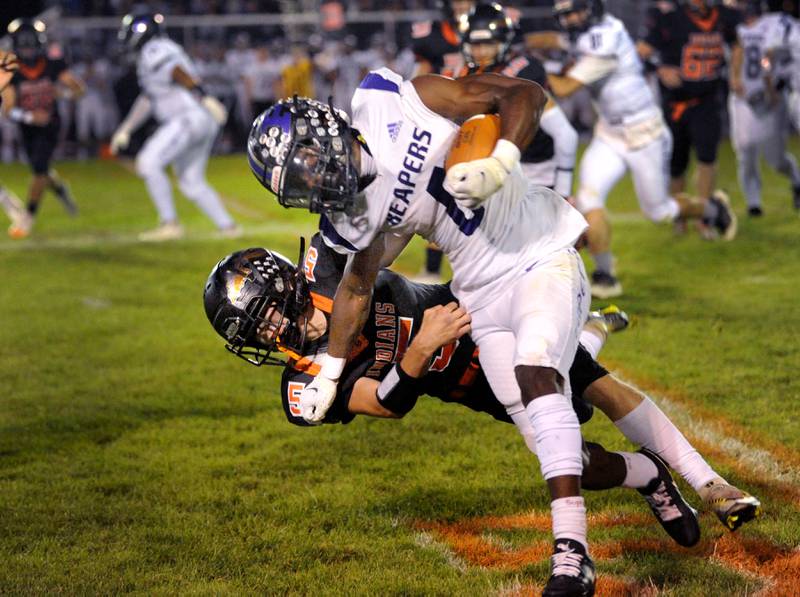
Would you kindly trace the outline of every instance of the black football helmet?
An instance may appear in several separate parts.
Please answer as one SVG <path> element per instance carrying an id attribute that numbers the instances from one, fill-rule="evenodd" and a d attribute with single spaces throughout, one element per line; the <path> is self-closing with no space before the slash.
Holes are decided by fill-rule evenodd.
<path id="1" fill-rule="evenodd" d="M 247 144 L 248 164 L 261 185 L 275 195 L 281 206 L 306 208 L 313 213 L 346 211 L 354 204 L 359 182 L 358 170 L 353 152 L 355 137 L 344 112 L 320 101 L 296 97 L 289 99 L 281 100 L 257 117 L 252 125 Z"/>
<path id="2" fill-rule="evenodd" d="M 162 28 L 164 21 L 163 15 L 156 13 L 143 13 L 141 14 L 128 14 L 124 16 L 118 34 L 118 42 L 126 52 L 134 52 L 139 50 L 145 43 L 151 39 L 162 35 Z"/>
<path id="3" fill-rule="evenodd" d="M 283 366 L 285 362 L 272 354 L 276 351 L 300 354 L 305 340 L 306 325 L 298 323 L 300 316 L 304 314 L 310 302 L 310 295 L 302 268 L 296 266 L 279 253 L 262 248 L 251 248 L 236 252 L 222 259 L 213 269 L 206 283 L 204 291 L 204 305 L 207 317 L 217 333 L 226 340 L 226 348 L 232 353 L 257 366 L 266 364 Z M 265 318 L 270 307 L 281 323 L 271 342 L 258 332 L 275 326 L 274 320 Z M 301 258 L 304 248 L 301 243 Z"/>
<path id="4" fill-rule="evenodd" d="M 553 14 L 559 26 L 573 38 L 586 31 L 601 20 L 605 12 L 603 0 L 555 0 L 553 7 Z M 581 23 L 575 24 L 571 24 L 567 22 L 567 18 L 571 13 L 587 11 L 587 16 Z"/>
<path id="5" fill-rule="evenodd" d="M 44 22 L 38 19 L 19 18 L 14 20 L 9 24 L 7 29 L 12 41 L 12 48 L 19 61 L 24 64 L 31 65 L 35 64 L 38 60 L 46 55 L 47 43 L 46 26 Z"/>
<path id="6" fill-rule="evenodd" d="M 465 60 L 470 66 L 475 65 L 475 60 L 472 54 L 472 45 L 489 42 L 495 42 L 499 43 L 498 51 L 491 66 L 505 61 L 515 34 L 515 27 L 513 22 L 501 5 L 495 2 L 476 4 L 467 15 L 462 16 L 459 23 L 459 31 L 461 38 L 461 50 Z"/>

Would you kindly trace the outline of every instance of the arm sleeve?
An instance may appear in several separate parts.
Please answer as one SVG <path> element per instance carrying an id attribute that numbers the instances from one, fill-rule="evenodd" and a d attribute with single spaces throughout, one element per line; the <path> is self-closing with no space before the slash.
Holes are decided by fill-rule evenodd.
<path id="1" fill-rule="evenodd" d="M 613 73 L 617 66 L 618 62 L 615 56 L 583 56 L 576 63 L 567 73 L 567 76 L 580 82 L 586 85 L 593 83 L 602 79 Z"/>
<path id="2" fill-rule="evenodd" d="M 566 117 L 560 107 L 556 106 L 545 111 L 540 121 L 540 128 L 553 138 L 556 167 L 556 177 L 554 190 L 564 197 L 569 197 L 572 193 L 573 174 L 579 139 L 578 134 Z"/>

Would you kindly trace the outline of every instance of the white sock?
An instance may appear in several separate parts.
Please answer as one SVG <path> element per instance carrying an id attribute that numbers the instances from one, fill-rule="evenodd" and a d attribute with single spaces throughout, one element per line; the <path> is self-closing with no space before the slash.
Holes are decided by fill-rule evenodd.
<path id="1" fill-rule="evenodd" d="M 545 479 L 561 476 L 581 476 L 583 471 L 582 452 L 582 440 L 577 416 L 572 406 L 571 400 L 560 394 L 551 394 L 535 398 L 524 408 L 530 420 L 536 442 L 536 453 L 539 460 L 542 474 Z"/>
<path id="2" fill-rule="evenodd" d="M 647 487 L 653 479 L 657 477 L 658 473 L 658 469 L 652 460 L 643 455 L 638 453 L 622 452 L 615 452 L 625 460 L 627 471 L 622 486 L 627 488 L 640 489 Z"/>
<path id="3" fill-rule="evenodd" d="M 589 352 L 592 358 L 596 360 L 605 343 L 605 338 L 601 338 L 600 335 L 586 330 L 582 330 L 579 340 L 580 344 Z"/>
<path id="4" fill-rule="evenodd" d="M 552 521 L 554 538 L 557 540 L 562 538 L 571 539 L 580 542 L 588 552 L 586 511 L 583 497 L 578 496 L 555 499 L 551 503 Z"/>
<path id="5" fill-rule="evenodd" d="M 653 401 L 646 396 L 642 403 L 615 423 L 628 440 L 636 444 L 649 449 L 657 454 L 673 469 L 677 472 L 697 491 L 711 480 L 719 476 Z"/>

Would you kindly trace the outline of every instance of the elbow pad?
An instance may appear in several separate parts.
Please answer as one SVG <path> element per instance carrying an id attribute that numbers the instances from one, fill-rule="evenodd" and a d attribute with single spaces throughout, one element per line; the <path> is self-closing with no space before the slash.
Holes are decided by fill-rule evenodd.
<path id="1" fill-rule="evenodd" d="M 377 401 L 385 408 L 398 415 L 403 416 L 413 409 L 422 390 L 422 378 L 415 378 L 405 373 L 400 365 L 396 363 L 381 382 L 377 390 Z"/>

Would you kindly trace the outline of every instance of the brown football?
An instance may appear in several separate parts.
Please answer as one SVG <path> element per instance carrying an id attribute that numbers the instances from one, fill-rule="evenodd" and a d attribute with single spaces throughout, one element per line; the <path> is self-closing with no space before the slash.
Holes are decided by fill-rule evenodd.
<path id="1" fill-rule="evenodd" d="M 471 117 L 462 124 L 446 158 L 445 165 L 447 171 L 455 164 L 489 157 L 493 151 L 496 143 L 500 137 L 500 119 L 498 115 L 492 114 L 483 114 Z"/>

